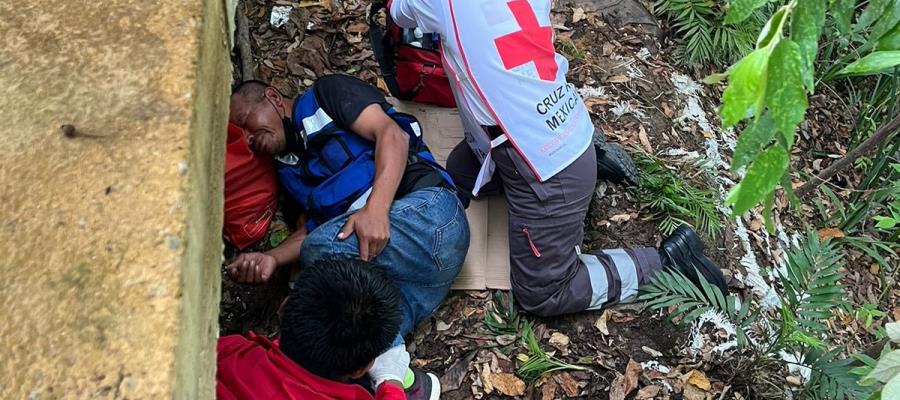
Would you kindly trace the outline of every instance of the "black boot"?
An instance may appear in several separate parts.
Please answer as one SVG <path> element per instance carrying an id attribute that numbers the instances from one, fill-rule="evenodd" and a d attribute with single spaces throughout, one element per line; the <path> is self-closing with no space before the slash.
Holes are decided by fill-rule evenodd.
<path id="1" fill-rule="evenodd" d="M 724 295 L 728 295 L 728 288 L 724 276 L 718 267 L 708 258 L 703 254 L 704 246 L 701 239 L 689 225 L 682 225 L 660 244 L 659 252 L 664 267 L 681 272 L 699 287 L 700 283 L 697 273 L 702 274 L 709 283 L 721 290 Z"/>
<path id="2" fill-rule="evenodd" d="M 597 178 L 606 180 L 628 186 L 638 185 L 638 171 L 631 157 L 620 144 L 612 143 L 607 143 L 602 134 L 594 136 L 594 146 L 597 157 Z"/>

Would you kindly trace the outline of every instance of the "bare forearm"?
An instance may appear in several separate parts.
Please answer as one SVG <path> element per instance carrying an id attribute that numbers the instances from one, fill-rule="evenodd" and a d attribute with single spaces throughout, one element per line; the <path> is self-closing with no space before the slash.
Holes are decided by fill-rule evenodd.
<path id="1" fill-rule="evenodd" d="M 274 257 L 276 261 L 276 265 L 280 267 L 289 264 L 299 261 L 300 255 L 300 248 L 307 234 L 305 228 L 298 227 L 298 230 L 289 235 L 281 244 L 265 253 Z"/>
<path id="2" fill-rule="evenodd" d="M 393 124 L 385 133 L 378 136 L 375 147 L 375 174 L 372 191 L 366 205 L 368 209 L 387 212 L 395 196 L 405 169 L 409 145 L 408 135 L 397 126 Z"/>

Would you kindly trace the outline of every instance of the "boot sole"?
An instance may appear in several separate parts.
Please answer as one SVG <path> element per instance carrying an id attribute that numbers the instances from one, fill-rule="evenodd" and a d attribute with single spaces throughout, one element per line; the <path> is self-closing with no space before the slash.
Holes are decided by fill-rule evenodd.
<path id="1" fill-rule="evenodd" d="M 439 400 L 441 392 L 441 385 L 439 380 L 435 375 L 431 373 L 427 373 L 426 376 L 428 376 L 431 381 L 431 387 L 432 389 L 429 395 L 429 400 Z"/>
<path id="2" fill-rule="evenodd" d="M 602 159 L 598 159 L 598 172 L 604 169 L 610 171 L 618 171 L 614 174 L 622 176 L 621 183 L 631 186 L 637 185 L 639 181 L 637 168 L 632 158 L 622 146 L 615 143 L 601 142 L 596 144 L 597 148 L 603 151 Z"/>

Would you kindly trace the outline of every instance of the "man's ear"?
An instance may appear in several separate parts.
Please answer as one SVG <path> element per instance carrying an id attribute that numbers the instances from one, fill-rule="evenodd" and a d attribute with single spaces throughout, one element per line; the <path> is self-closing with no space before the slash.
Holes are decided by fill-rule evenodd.
<path id="1" fill-rule="evenodd" d="M 356 371 L 351 373 L 349 376 L 351 380 L 357 380 L 362 378 L 370 370 L 374 363 L 374 359 L 371 361 L 363 367 Z"/>
<path id="2" fill-rule="evenodd" d="M 281 94 L 276 88 L 269 86 L 264 90 L 264 96 L 271 101 L 278 107 L 283 107 L 283 102 L 284 100 Z"/>

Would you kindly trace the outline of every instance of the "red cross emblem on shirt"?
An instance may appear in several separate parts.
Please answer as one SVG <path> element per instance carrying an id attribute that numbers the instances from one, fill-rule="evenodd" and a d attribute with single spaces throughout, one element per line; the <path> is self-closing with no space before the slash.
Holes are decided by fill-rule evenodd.
<path id="1" fill-rule="evenodd" d="M 555 59 L 555 52 L 553 44 L 553 33 L 552 26 L 540 26 L 533 10 L 527 0 L 514 0 L 507 3 L 509 8 L 521 29 L 495 39 L 495 44 L 505 68 L 508 70 L 520 66 L 529 62 L 533 62 L 541 79 L 547 81 L 555 81 L 558 68 Z"/>

